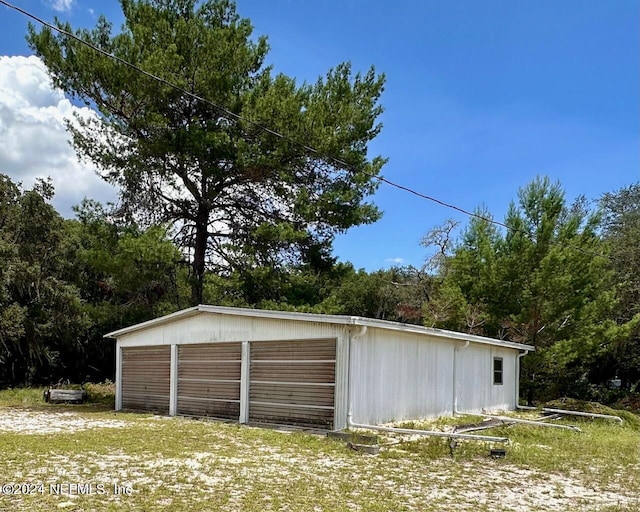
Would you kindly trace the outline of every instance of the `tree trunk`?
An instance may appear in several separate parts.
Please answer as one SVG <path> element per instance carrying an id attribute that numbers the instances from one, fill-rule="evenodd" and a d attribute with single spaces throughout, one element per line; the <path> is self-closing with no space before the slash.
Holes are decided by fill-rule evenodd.
<path id="1" fill-rule="evenodd" d="M 193 274 L 192 281 L 192 294 L 191 301 L 193 306 L 202 304 L 203 300 L 203 290 L 205 269 L 206 251 L 208 240 L 208 232 L 209 210 L 203 205 L 199 205 L 196 226 L 193 262 L 192 265 Z"/>

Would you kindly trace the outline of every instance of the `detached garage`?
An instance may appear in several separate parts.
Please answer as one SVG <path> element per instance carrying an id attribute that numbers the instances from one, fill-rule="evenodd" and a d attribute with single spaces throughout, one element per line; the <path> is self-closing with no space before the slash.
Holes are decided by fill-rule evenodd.
<path id="1" fill-rule="evenodd" d="M 145 410 L 163 414 L 211 417 L 250 423 L 267 423 L 338 429 L 346 428 L 348 423 L 375 424 L 468 412 L 514 409 L 517 403 L 520 358 L 534 348 L 528 345 L 412 325 L 355 317 L 296 313 L 200 305 L 163 317 L 106 334 L 116 340 L 116 409 Z"/>

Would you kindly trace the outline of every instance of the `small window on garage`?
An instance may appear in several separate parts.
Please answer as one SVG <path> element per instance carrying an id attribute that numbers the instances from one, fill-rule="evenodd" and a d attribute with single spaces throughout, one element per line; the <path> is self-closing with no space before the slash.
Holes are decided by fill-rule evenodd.
<path id="1" fill-rule="evenodd" d="M 503 385 L 503 358 L 494 357 L 493 362 L 493 385 Z"/>

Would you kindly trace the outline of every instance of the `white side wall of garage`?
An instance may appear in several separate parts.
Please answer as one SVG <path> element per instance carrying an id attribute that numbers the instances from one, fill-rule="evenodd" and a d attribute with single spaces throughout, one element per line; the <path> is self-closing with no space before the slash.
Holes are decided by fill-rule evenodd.
<path id="1" fill-rule="evenodd" d="M 484 410 L 513 410 L 517 404 L 515 385 L 517 351 L 489 345 L 480 346 L 472 344 L 468 347 L 458 351 L 458 410 L 466 412 L 480 412 Z M 495 358 L 502 359 L 502 384 L 494 384 L 493 364 Z"/>
<path id="2" fill-rule="evenodd" d="M 453 409 L 453 385 L 452 381 L 453 353 L 456 344 L 445 340 L 430 339 L 414 334 L 369 328 L 365 336 L 352 344 L 352 413 L 354 423 L 371 424 L 379 424 L 394 421 L 407 420 L 451 414 Z"/>

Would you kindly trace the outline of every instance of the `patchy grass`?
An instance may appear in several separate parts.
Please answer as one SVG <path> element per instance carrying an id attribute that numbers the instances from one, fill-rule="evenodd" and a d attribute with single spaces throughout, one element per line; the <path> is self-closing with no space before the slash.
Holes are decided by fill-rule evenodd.
<path id="1" fill-rule="evenodd" d="M 488 443 L 460 442 L 452 454 L 448 439 L 380 436 L 388 444 L 379 456 L 369 456 L 347 449 L 344 443 L 301 432 L 286 432 L 224 423 L 116 412 L 88 406 L 36 406 L 19 393 L 10 395 L 0 391 L 0 404 L 14 406 L 0 409 L 0 436 L 0 484 L 29 483 L 34 494 L 0 494 L 0 510 L 86 510 L 207 511 L 211 510 L 372 511 L 435 511 L 448 510 L 501 511 L 601 510 L 630 512 L 640 510 L 640 431 L 631 426 L 601 421 L 580 422 L 583 433 L 519 425 L 478 432 L 510 437 L 506 459 L 490 459 Z M 477 422 L 477 418 L 467 417 L 412 424 L 416 428 L 448 429 L 455 423 Z"/>
<path id="2" fill-rule="evenodd" d="M 87 403 L 84 407 L 95 408 L 92 406 L 101 406 L 105 408 L 113 409 L 115 404 L 115 384 L 108 380 L 102 383 L 86 383 L 83 385 L 76 384 L 60 386 L 63 389 L 84 389 L 87 394 Z M 13 388 L 0 391 L 0 406 L 11 407 L 19 406 L 24 407 L 42 406 L 45 403 L 43 395 L 47 388 L 43 387 L 37 387 L 33 388 Z"/>
<path id="3" fill-rule="evenodd" d="M 37 405 L 41 405 L 44 403 L 43 394 L 46 388 L 40 387 L 38 388 L 13 388 L 0 391 L 0 406 L 23 406 L 25 407 Z"/>

